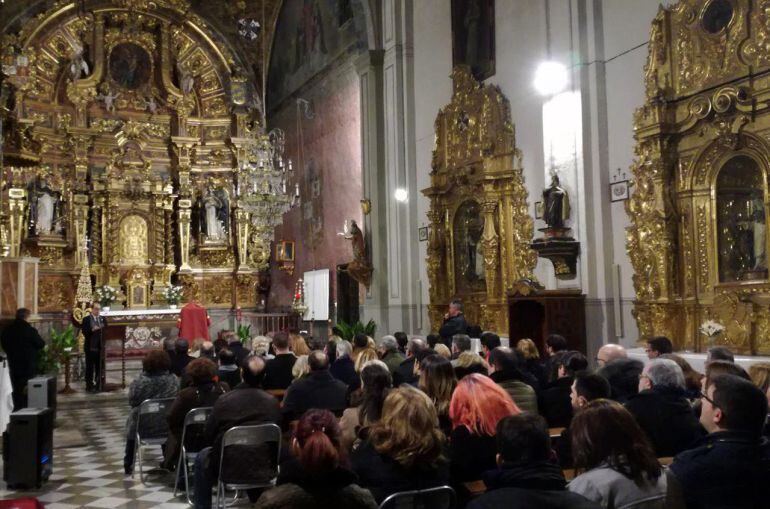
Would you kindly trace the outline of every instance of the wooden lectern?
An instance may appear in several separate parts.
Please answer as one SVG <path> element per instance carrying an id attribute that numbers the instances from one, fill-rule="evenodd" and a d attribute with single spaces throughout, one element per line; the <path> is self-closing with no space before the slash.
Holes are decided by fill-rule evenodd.
<path id="1" fill-rule="evenodd" d="M 559 334 L 565 337 L 569 349 L 586 353 L 585 295 L 581 294 L 580 290 L 544 290 L 528 284 L 518 283 L 508 295 L 509 330 L 510 344 L 514 348 L 517 341 L 524 338 L 532 339 L 540 350 L 541 356 L 545 357 L 545 341 L 549 334 Z"/>

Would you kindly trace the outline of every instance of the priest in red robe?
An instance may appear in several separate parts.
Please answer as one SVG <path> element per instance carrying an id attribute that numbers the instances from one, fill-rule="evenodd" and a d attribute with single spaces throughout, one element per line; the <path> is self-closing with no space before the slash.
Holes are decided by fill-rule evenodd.
<path id="1" fill-rule="evenodd" d="M 209 327 L 211 323 L 210 319 L 205 308 L 196 301 L 192 301 L 182 307 L 178 321 L 179 334 L 179 338 L 186 340 L 190 345 L 194 339 L 201 338 L 210 341 L 209 331 Z"/>

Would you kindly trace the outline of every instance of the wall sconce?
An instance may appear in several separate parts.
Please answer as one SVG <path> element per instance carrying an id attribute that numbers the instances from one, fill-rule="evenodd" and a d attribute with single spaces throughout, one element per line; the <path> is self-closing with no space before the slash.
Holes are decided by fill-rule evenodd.
<path id="1" fill-rule="evenodd" d="M 364 215 L 369 215 L 371 211 L 371 202 L 369 198 L 360 200 L 362 210 Z"/>
<path id="2" fill-rule="evenodd" d="M 275 257 L 279 270 L 286 272 L 290 275 L 293 275 L 295 266 L 295 241 L 281 241 L 276 244 L 276 250 Z"/>

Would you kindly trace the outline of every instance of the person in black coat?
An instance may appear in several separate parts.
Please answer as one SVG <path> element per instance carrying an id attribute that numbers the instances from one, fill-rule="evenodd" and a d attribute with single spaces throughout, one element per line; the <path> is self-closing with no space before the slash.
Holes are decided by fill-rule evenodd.
<path id="1" fill-rule="evenodd" d="M 705 434 L 686 396 L 684 377 L 681 369 L 674 361 L 667 359 L 652 359 L 645 367 L 639 380 L 639 393 L 629 399 L 625 406 L 633 415 L 652 443 L 658 457 L 669 457 L 689 448 Z"/>
<path id="2" fill-rule="evenodd" d="M 85 376 L 86 387 L 86 391 L 103 390 L 104 375 L 103 371 L 104 341 L 104 331 L 107 326 L 106 319 L 100 315 L 100 311 L 101 307 L 99 303 L 93 303 L 91 307 L 91 313 L 82 319 L 81 329 L 85 339 L 84 343 L 86 372 Z"/>
<path id="3" fill-rule="evenodd" d="M 522 413 L 518 415 L 506 417 L 499 421 L 496 434 L 498 469 L 486 472 L 483 479 L 487 489 L 485 493 L 468 504 L 467 509 L 527 509 L 531 508 L 548 509 L 597 509 L 601 506 L 577 494 L 569 492 L 566 488 L 567 483 L 559 466 L 550 460 L 551 452 L 549 433 L 545 420 L 537 414 Z"/>
<path id="4" fill-rule="evenodd" d="M 572 417 L 571 390 L 575 374 L 586 369 L 588 364 L 586 358 L 576 350 L 564 353 L 558 353 L 553 357 L 557 367 L 557 379 L 545 387 L 538 395 L 538 410 L 544 416 L 550 427 L 568 427 Z"/>
<path id="5" fill-rule="evenodd" d="M 425 343 L 423 340 L 415 338 L 415 339 L 410 340 L 407 346 L 407 358 L 398 366 L 393 374 L 393 386 L 397 387 L 403 384 L 416 384 L 418 380 L 418 376 L 415 372 L 416 357 L 416 353 L 427 348 Z"/>
<path id="6" fill-rule="evenodd" d="M 340 416 L 347 406 L 347 392 L 348 388 L 346 384 L 334 378 L 329 371 L 328 359 L 324 353 L 316 350 L 310 353 L 308 357 L 309 374 L 291 384 L 288 389 L 283 400 L 282 410 L 286 419 L 290 421 L 298 419 L 305 411 L 312 408 L 328 410 Z"/>
<path id="7" fill-rule="evenodd" d="M 232 336 L 229 340 L 227 347 L 235 356 L 237 365 L 240 366 L 242 365 L 244 360 L 249 356 L 249 350 L 243 346 L 242 342 L 235 336 Z"/>
<path id="8" fill-rule="evenodd" d="M 38 352 L 45 347 L 45 343 L 35 328 L 27 322 L 30 314 L 29 310 L 25 308 L 19 308 L 16 313 L 15 320 L 7 326 L 0 337 L 0 342 L 8 360 L 13 393 L 12 393 L 14 408 L 16 410 L 26 407 L 27 400 L 26 389 L 28 380 L 34 377 L 37 371 Z"/>
<path id="9" fill-rule="evenodd" d="M 457 334 L 466 334 L 468 326 L 467 322 L 462 312 L 462 302 L 459 300 L 454 300 L 450 303 L 448 312 L 445 314 L 443 323 L 438 332 L 446 346 L 451 349 L 452 337 Z"/>
<path id="10" fill-rule="evenodd" d="M 611 399 L 612 399 L 624 405 L 630 398 L 638 393 L 639 377 L 643 371 L 644 365 L 640 360 L 628 358 L 620 358 L 608 362 L 596 372 L 605 378 L 609 382 L 611 389 Z"/>
<path id="11" fill-rule="evenodd" d="M 263 385 L 266 390 L 282 389 L 286 390 L 293 380 L 292 370 L 297 358 L 289 349 L 289 345 L 288 334 L 284 332 L 275 333 L 272 343 L 274 349 L 275 357 L 267 361 L 265 380 Z"/>
<path id="12" fill-rule="evenodd" d="M 217 375 L 220 381 L 227 383 L 232 388 L 236 387 L 242 382 L 241 371 L 238 366 L 235 355 L 229 349 L 225 348 L 219 352 L 218 360 L 219 364 Z"/>
<path id="13" fill-rule="evenodd" d="M 182 377 L 188 364 L 193 360 L 193 357 L 189 356 L 188 353 L 189 346 L 186 340 L 182 339 L 178 339 L 175 343 L 175 355 L 171 359 L 171 372 L 178 377 Z"/>
<path id="14" fill-rule="evenodd" d="M 350 342 L 343 340 L 336 343 L 336 358 L 329 368 L 329 373 L 336 379 L 348 386 L 352 385 L 358 377 L 355 371 L 355 364 L 352 358 L 352 346 Z"/>
<path id="15" fill-rule="evenodd" d="M 688 509 L 723 508 L 766 508 L 770 499 L 770 443 L 760 436 L 767 415 L 768 403 L 765 394 L 751 383 L 733 375 L 717 375 L 711 382 L 702 398 L 701 423 L 709 433 L 693 449 L 685 451 L 676 456 L 670 467 L 684 496 Z"/>

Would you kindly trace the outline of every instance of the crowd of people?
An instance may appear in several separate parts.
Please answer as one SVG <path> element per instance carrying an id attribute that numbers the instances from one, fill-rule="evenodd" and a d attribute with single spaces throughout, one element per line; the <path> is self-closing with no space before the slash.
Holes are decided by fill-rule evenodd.
<path id="1" fill-rule="evenodd" d="M 470 508 L 567 507 L 655 508 L 662 507 L 766 507 L 770 498 L 770 446 L 767 441 L 770 364 L 756 363 L 747 373 L 724 347 L 712 349 L 702 376 L 674 352 L 667 338 L 653 338 L 647 343 L 648 363 L 630 358 L 622 345 L 604 344 L 591 364 L 582 353 L 568 350 L 564 337 L 548 336 L 543 359 L 532 340 L 522 339 L 510 349 L 493 333 L 481 333 L 479 353 L 473 351 L 471 337 L 454 331 L 462 326 L 456 315 L 446 317 L 452 329 L 451 340 L 442 334 L 410 339 L 403 333 L 383 336 L 377 341 L 360 333 L 348 342 L 336 336 L 323 343 L 295 334 L 280 332 L 250 351 L 233 338 L 197 344 L 188 353 L 185 341 L 167 345 L 167 352 L 153 350 L 144 361 L 143 372 L 130 386 L 131 407 L 148 398 L 177 397 L 167 416 L 171 432 L 165 450 L 165 467 L 176 465 L 184 414 L 195 407 L 213 407 L 205 432 L 205 447 L 194 462 L 195 507 L 211 507 L 212 489 L 223 466 L 218 464 L 223 434 L 234 425 L 276 423 L 286 435 L 276 487 L 251 494 L 259 508 L 375 507 L 393 493 L 446 485 L 453 487 L 462 503 Z M 134 444 L 127 441 L 126 471 L 130 473 Z"/>

